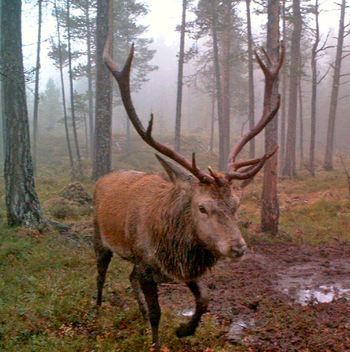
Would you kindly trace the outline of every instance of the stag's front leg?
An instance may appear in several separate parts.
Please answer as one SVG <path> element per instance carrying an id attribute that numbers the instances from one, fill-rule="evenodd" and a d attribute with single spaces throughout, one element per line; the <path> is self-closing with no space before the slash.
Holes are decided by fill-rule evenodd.
<path id="1" fill-rule="evenodd" d="M 202 315 L 207 312 L 208 304 L 208 299 L 205 293 L 203 288 L 199 286 L 199 284 L 195 281 L 191 281 L 186 284 L 191 291 L 195 298 L 196 306 L 195 312 L 191 319 L 188 323 L 180 325 L 176 331 L 176 335 L 179 337 L 183 337 L 190 336 L 194 334 L 199 323 Z"/>
<path id="2" fill-rule="evenodd" d="M 148 315 L 152 331 L 152 343 L 156 351 L 158 351 L 160 347 L 158 334 L 160 318 L 161 316 L 161 311 L 158 300 L 158 293 L 157 284 L 153 278 L 151 269 L 148 269 L 143 272 L 138 273 L 140 274 L 139 280 L 141 288 L 143 292 L 147 304 L 148 310 Z"/>
<path id="3" fill-rule="evenodd" d="M 140 311 L 142 315 L 145 320 L 147 319 L 147 310 L 145 300 L 142 294 L 140 284 L 140 275 L 137 266 L 135 265 L 129 278 L 133 292 L 134 295 L 137 301 Z"/>

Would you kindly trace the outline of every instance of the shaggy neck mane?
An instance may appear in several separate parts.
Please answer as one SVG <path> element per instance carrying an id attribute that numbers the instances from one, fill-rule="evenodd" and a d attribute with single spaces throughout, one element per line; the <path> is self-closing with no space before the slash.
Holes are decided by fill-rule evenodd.
<path id="1" fill-rule="evenodd" d="M 183 191 L 175 188 L 172 191 L 168 192 L 166 197 L 164 197 L 164 206 L 158 203 L 159 216 L 155 217 L 158 221 L 152 225 L 153 243 L 156 250 L 155 256 L 161 269 L 171 277 L 181 280 L 181 281 L 194 279 L 200 276 L 209 268 L 215 265 L 218 258 L 212 251 L 206 248 L 204 244 L 198 238 L 192 218 L 191 213 L 191 199 L 189 195 L 184 195 Z"/>

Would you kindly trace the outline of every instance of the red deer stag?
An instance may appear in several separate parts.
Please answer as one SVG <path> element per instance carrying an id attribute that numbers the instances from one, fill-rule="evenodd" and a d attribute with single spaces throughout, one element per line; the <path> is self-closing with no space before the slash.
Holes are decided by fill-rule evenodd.
<path id="1" fill-rule="evenodd" d="M 203 314 L 207 311 L 208 300 L 196 280 L 222 257 L 239 258 L 243 256 L 247 247 L 236 222 L 236 214 L 239 204 L 239 200 L 231 183 L 235 180 L 250 180 L 261 170 L 267 160 L 275 153 L 276 149 L 260 158 L 244 161 L 237 161 L 237 156 L 244 146 L 261 131 L 276 116 L 280 103 L 280 97 L 271 111 L 269 106 L 273 85 L 276 81 L 283 61 L 284 52 L 283 47 L 279 61 L 275 62 L 264 52 L 267 64 L 257 55 L 257 60 L 265 76 L 265 96 L 262 117 L 253 130 L 246 134 L 232 150 L 228 161 L 226 173 L 218 173 L 209 168 L 208 174 L 198 168 L 194 152 L 190 161 L 169 147 L 158 142 L 152 137 L 153 118 L 152 114 L 147 129 L 144 128 L 135 110 L 130 93 L 130 73 L 134 52 L 133 46 L 123 69 L 119 71 L 110 56 L 111 40 L 109 36 L 104 51 L 104 61 L 115 78 L 119 86 L 123 103 L 129 118 L 142 139 L 160 153 L 175 161 L 181 168 L 156 155 L 167 175 L 141 172 L 129 170 L 110 173 L 98 180 L 95 190 L 95 249 L 97 257 L 97 305 L 101 304 L 103 287 L 108 266 L 114 252 L 135 265 L 129 279 L 142 314 L 149 319 L 152 331 L 152 343 L 159 349 L 158 329 L 161 312 L 158 301 L 157 284 L 169 279 L 185 283 L 194 295 L 196 303 L 195 312 L 188 323 L 181 325 L 176 332 L 178 337 L 193 335 Z"/>

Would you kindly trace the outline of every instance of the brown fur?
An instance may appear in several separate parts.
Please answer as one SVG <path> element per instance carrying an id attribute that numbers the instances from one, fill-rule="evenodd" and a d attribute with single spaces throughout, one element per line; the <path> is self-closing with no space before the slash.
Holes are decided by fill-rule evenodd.
<path id="1" fill-rule="evenodd" d="M 157 294 L 157 282 L 170 279 L 186 283 L 196 297 L 196 312 L 190 321 L 178 329 L 177 333 L 179 337 L 190 335 L 194 333 L 202 315 L 206 310 L 208 302 L 195 280 L 215 264 L 220 256 L 240 257 L 243 253 L 245 245 L 234 219 L 239 202 L 233 194 L 229 184 L 222 186 L 201 183 L 186 174 L 181 174 L 171 165 L 164 166 L 171 179 L 162 175 L 131 171 L 122 171 L 110 173 L 97 181 L 94 195 L 96 236 L 95 245 L 98 270 L 98 288 L 97 303 L 100 304 L 102 299 L 102 290 L 108 265 L 113 252 L 135 264 L 130 280 L 142 313 L 148 312 L 152 328 L 153 343 L 158 344 L 158 327 L 160 316 L 160 310 Z M 204 207 L 206 212 L 200 211 Z"/>

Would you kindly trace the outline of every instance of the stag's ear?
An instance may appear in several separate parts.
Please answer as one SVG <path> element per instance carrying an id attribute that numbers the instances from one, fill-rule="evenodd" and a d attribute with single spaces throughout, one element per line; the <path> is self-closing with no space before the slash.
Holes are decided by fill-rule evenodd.
<path id="1" fill-rule="evenodd" d="M 169 177 L 170 180 L 174 183 L 179 181 L 188 182 L 192 182 L 193 178 L 192 176 L 183 169 L 167 161 L 161 157 L 157 154 L 155 154 L 156 157 L 166 172 Z"/>

